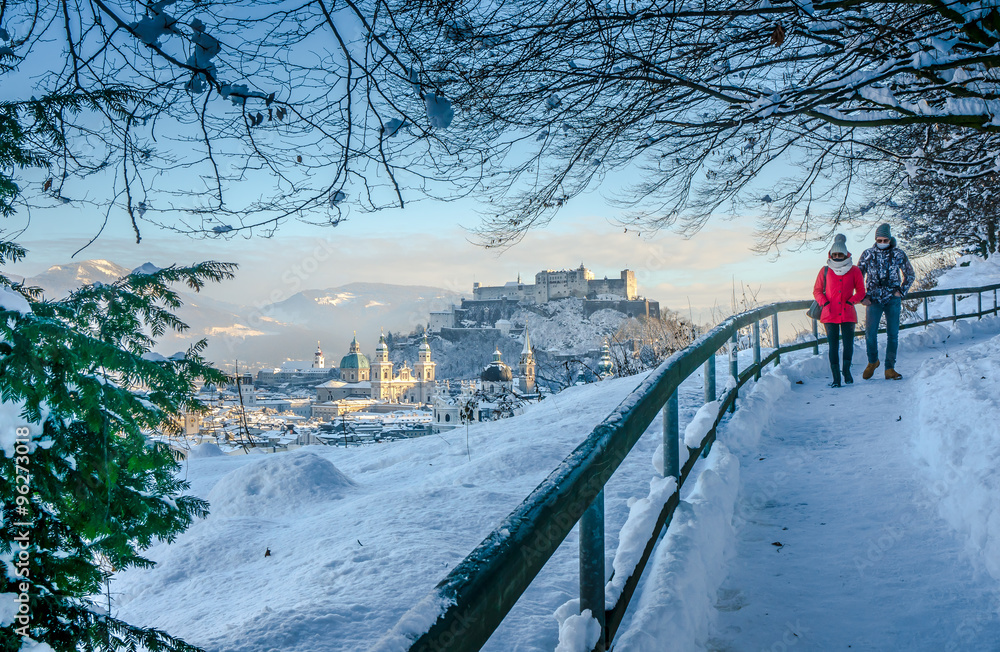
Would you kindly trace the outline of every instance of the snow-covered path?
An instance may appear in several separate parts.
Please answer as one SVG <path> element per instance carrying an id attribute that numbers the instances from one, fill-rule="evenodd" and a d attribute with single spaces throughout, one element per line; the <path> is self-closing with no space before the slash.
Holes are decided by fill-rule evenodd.
<path id="1" fill-rule="evenodd" d="M 950 335 L 946 347 L 902 346 L 897 367 L 907 376 L 901 381 L 885 381 L 880 370 L 870 382 L 859 378 L 864 364 L 863 344 L 856 348 L 855 384 L 835 391 L 826 386 L 827 379 L 817 373 L 789 374 L 792 389 L 776 404 L 775 416 L 755 448 L 740 455 L 741 491 L 737 505 L 735 554 L 717 598 L 715 623 L 706 648 L 719 651 L 810 649 L 815 650 L 1000 650 L 997 583 L 967 552 L 966 542 L 938 513 L 942 490 L 929 483 L 914 454 L 914 440 L 922 427 L 918 402 L 930 377 L 939 378 L 938 367 L 962 358 L 963 350 L 992 336 L 969 329 L 966 337 Z M 922 366 L 936 369 L 933 375 L 919 373 Z M 816 359 L 814 373 L 824 366 Z"/>

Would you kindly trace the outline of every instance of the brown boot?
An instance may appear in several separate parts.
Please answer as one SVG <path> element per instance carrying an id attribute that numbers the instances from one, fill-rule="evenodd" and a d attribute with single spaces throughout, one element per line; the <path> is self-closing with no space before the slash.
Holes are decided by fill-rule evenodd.
<path id="1" fill-rule="evenodd" d="M 880 364 L 877 360 L 876 362 L 868 364 L 862 374 L 863 379 L 867 380 L 872 378 L 875 371 Z"/>
<path id="2" fill-rule="evenodd" d="M 903 378 L 901 374 L 897 373 L 894 369 L 890 368 L 886 368 L 884 374 L 886 379 L 897 380 Z"/>

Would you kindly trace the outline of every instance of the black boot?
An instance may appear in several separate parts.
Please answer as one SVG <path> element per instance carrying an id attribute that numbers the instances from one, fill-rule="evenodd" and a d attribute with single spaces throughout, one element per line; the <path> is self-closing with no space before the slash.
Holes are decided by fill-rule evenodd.
<path id="1" fill-rule="evenodd" d="M 834 388 L 841 388 L 841 377 L 839 365 L 835 364 L 831 364 L 831 368 L 833 380 L 829 385 L 829 387 Z"/>
<path id="2" fill-rule="evenodd" d="M 843 380 L 845 384 L 853 384 L 854 380 L 852 375 L 850 371 L 850 363 L 845 362 L 843 369 Z"/>

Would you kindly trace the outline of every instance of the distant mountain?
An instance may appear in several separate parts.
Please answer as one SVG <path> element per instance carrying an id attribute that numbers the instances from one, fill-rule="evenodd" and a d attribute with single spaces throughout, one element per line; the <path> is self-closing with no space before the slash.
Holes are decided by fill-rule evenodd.
<path id="1" fill-rule="evenodd" d="M 128 274 L 131 270 L 107 260 L 89 260 L 84 262 L 53 266 L 41 274 L 23 279 L 26 285 L 44 288 L 44 298 L 55 299 L 63 298 L 72 290 L 84 285 L 97 282 L 106 283 L 111 283 L 118 280 L 122 276 Z"/>
<path id="2" fill-rule="evenodd" d="M 358 331 L 376 332 L 381 328 L 408 332 L 419 325 L 427 325 L 429 311 L 445 309 L 450 304 L 459 302 L 461 295 L 444 289 L 422 286 L 395 285 L 376 283 L 351 283 L 343 286 L 321 290 L 308 290 L 300 292 L 286 300 L 268 305 L 261 309 L 262 314 L 282 322 L 290 322 L 318 330 L 329 328 L 332 322 L 353 321 Z"/>
<path id="3" fill-rule="evenodd" d="M 184 302 L 178 316 L 192 328 L 181 335 L 164 337 L 158 350 L 168 355 L 203 337 L 210 341 L 206 356 L 217 364 L 228 368 L 238 360 L 241 369 L 255 369 L 278 365 L 288 359 L 311 360 L 317 341 L 321 342 L 326 358 L 334 365 L 346 354 L 353 334 L 357 332 L 363 351 L 372 355 L 380 330 L 408 333 L 418 326 L 426 325 L 430 311 L 442 309 L 461 300 L 461 294 L 439 288 L 373 283 L 353 283 L 328 289 L 302 291 L 282 301 L 260 307 L 216 300 L 199 294 L 179 292 Z M 42 287 L 49 298 L 60 298 L 76 287 L 93 282 L 111 283 L 132 270 L 105 260 L 91 260 L 52 267 L 44 273 L 25 279 L 26 284 Z"/>

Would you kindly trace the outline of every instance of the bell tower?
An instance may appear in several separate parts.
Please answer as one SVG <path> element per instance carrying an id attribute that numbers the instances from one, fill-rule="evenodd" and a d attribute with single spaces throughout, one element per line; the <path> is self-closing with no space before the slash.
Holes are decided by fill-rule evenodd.
<path id="1" fill-rule="evenodd" d="M 375 351 L 375 356 L 371 371 L 372 391 L 372 397 L 378 399 L 385 399 L 389 397 L 389 391 L 393 377 L 393 364 L 389 360 L 389 352 L 383 331 Z"/>
<path id="2" fill-rule="evenodd" d="M 418 350 L 418 360 L 414 366 L 414 373 L 418 388 L 418 396 L 421 402 L 430 402 L 434 392 L 435 384 L 435 373 L 436 363 L 431 360 L 431 349 L 426 334 L 425 334 Z"/>
<path id="3" fill-rule="evenodd" d="M 531 346 L 529 333 L 526 324 L 525 329 L 525 340 L 519 363 L 519 390 L 524 394 L 534 394 L 536 390 L 535 382 L 536 364 Z"/>

